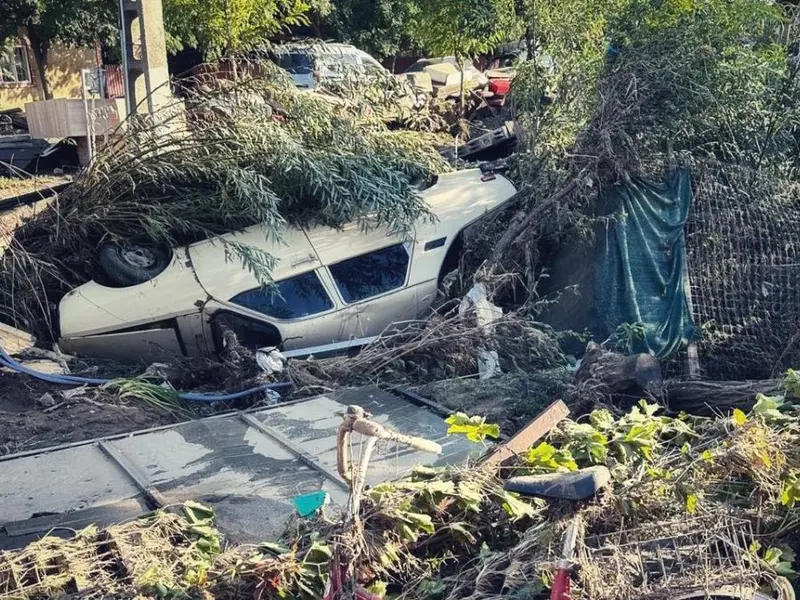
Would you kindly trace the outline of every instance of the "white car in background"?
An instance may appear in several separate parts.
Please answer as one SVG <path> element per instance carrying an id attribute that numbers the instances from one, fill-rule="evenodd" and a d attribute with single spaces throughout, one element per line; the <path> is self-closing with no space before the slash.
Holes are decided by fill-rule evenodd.
<path id="1" fill-rule="evenodd" d="M 281 45 L 272 49 L 269 54 L 272 61 L 291 75 L 296 86 L 301 89 L 315 89 L 326 82 L 340 80 L 346 76 L 348 72 L 366 76 L 371 73 L 388 74 L 388 72 L 377 60 L 367 53 L 349 44 L 308 41 Z"/>
<path id="2" fill-rule="evenodd" d="M 276 346 L 292 355 L 330 352 L 366 344 L 392 324 L 424 315 L 435 297 L 441 277 L 457 264 L 460 237 L 464 230 L 490 211 L 504 205 L 516 192 L 512 183 L 499 174 L 473 169 L 440 175 L 422 194 L 436 220 L 422 219 L 407 236 L 381 228 L 366 233 L 355 223 L 338 230 L 326 227 L 287 228 L 281 242 L 268 242 L 262 225 L 220 237 L 261 249 L 278 259 L 272 274 L 278 290 L 263 289 L 258 280 L 238 261 L 230 260 L 217 237 L 164 253 L 143 246 L 110 247 L 100 263 L 117 271 L 117 282 L 138 282 L 126 287 L 109 287 L 93 280 L 69 292 L 60 303 L 61 349 L 78 355 L 111 358 L 124 361 L 157 360 L 165 354 L 202 357 L 222 351 L 224 334 L 232 330 L 241 344 L 251 348 Z"/>
<path id="3" fill-rule="evenodd" d="M 403 73 L 413 84 L 416 89 L 439 98 L 457 98 L 461 92 L 461 79 L 464 79 L 464 89 L 467 93 L 472 90 L 486 87 L 489 81 L 487 77 L 468 61 L 461 67 L 454 56 L 437 58 L 423 58 L 416 61 Z"/>

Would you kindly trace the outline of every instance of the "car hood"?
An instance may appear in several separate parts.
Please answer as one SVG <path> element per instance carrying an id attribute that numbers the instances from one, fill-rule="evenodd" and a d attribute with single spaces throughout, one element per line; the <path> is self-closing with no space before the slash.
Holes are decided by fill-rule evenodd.
<path id="1" fill-rule="evenodd" d="M 495 174 L 484 176 L 480 169 L 468 169 L 440 175 L 436 184 L 424 191 L 423 196 L 430 210 L 441 228 L 458 230 L 505 203 L 516 194 L 516 187 L 506 178 Z"/>

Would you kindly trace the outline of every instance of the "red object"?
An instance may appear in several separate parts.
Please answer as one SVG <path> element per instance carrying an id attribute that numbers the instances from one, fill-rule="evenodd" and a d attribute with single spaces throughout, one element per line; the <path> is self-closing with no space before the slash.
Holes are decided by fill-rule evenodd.
<path id="1" fill-rule="evenodd" d="M 550 600 L 570 600 L 571 585 L 570 574 L 570 570 L 569 566 L 565 567 L 559 564 L 552 587 L 550 596 Z"/>
<path id="2" fill-rule="evenodd" d="M 511 79 L 490 79 L 488 86 L 490 91 L 497 95 L 506 95 L 510 92 L 511 86 Z"/>

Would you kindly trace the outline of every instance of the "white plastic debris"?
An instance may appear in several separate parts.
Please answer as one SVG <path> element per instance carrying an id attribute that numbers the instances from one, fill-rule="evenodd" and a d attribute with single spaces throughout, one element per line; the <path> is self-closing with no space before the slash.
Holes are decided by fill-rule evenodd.
<path id="1" fill-rule="evenodd" d="M 258 365 L 266 375 L 269 375 L 282 372 L 284 370 L 286 359 L 281 352 L 274 347 L 267 347 L 256 350 L 256 361 Z"/>
<path id="2" fill-rule="evenodd" d="M 470 290 L 461 302 L 459 309 L 459 314 L 463 314 L 473 306 L 475 308 L 478 327 L 487 327 L 502 317 L 502 309 L 492 303 L 488 299 L 485 287 L 482 283 L 477 283 Z M 489 350 L 481 348 L 478 352 L 477 359 L 479 374 L 479 379 L 487 379 L 501 373 L 498 353 L 494 350 Z"/>

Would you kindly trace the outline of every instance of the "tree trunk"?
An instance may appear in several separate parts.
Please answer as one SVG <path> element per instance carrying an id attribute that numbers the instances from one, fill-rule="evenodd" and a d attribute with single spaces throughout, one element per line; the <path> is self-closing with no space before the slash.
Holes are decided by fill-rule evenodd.
<path id="1" fill-rule="evenodd" d="M 756 394 L 761 393 L 768 396 L 784 394 L 783 380 L 774 380 L 746 381 L 701 381 L 695 380 L 679 381 L 667 380 L 664 385 L 668 408 L 674 412 L 683 411 L 693 414 L 703 415 L 726 414 L 737 408 L 747 411 L 754 405 Z"/>
<path id="2" fill-rule="evenodd" d="M 598 344 L 590 342 L 579 367 L 574 376 L 574 383 L 579 386 L 588 383 L 602 395 L 622 398 L 635 402 L 644 397 L 660 400 L 662 396 L 662 376 L 658 360 L 649 354 L 640 354 L 627 356 L 605 350 Z"/>
<path id="3" fill-rule="evenodd" d="M 52 99 L 52 90 L 47 79 L 46 73 L 50 44 L 49 40 L 44 40 L 40 38 L 36 31 L 35 27 L 28 26 L 28 37 L 37 65 L 37 69 L 39 81 L 45 100 Z"/>

